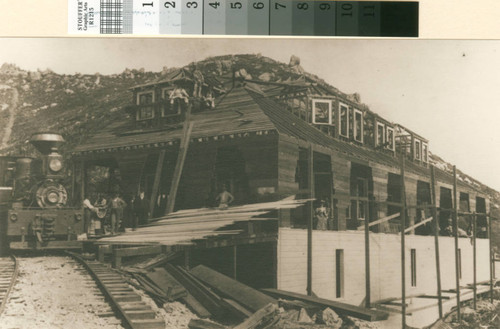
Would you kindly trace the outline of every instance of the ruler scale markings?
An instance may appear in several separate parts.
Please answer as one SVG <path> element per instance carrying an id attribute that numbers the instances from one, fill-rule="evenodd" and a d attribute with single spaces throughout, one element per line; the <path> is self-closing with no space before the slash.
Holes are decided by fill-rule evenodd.
<path id="1" fill-rule="evenodd" d="M 314 13 L 314 36 L 335 36 L 336 34 L 335 30 L 336 26 L 336 18 L 335 14 L 336 6 L 335 2 L 331 1 L 314 1 L 315 8 Z"/>
<path id="2" fill-rule="evenodd" d="M 206 0 L 204 3 L 204 34 L 209 34 L 222 35 L 226 34 L 226 6 L 227 0 Z"/>
<path id="3" fill-rule="evenodd" d="M 380 26 L 381 21 L 380 16 L 380 2 L 359 2 L 359 36 L 380 36 L 381 31 Z"/>
<path id="4" fill-rule="evenodd" d="M 321 0 L 68 0 L 68 34 L 131 34 L 135 35 L 156 34 L 204 34 L 227 35 L 293 35 L 316 36 L 374 36 L 397 37 L 418 37 L 419 2 L 415 1 L 406 2 L 398 1 L 343 1 Z"/>
<path id="5" fill-rule="evenodd" d="M 142 1 L 133 1 L 133 11 L 134 19 L 133 34 L 143 35 L 150 34 L 159 34 L 159 20 L 160 0 L 146 0 Z"/>
<path id="6" fill-rule="evenodd" d="M 270 23 L 269 18 L 270 20 L 270 0 L 248 0 L 248 35 L 269 35 Z"/>
<path id="7" fill-rule="evenodd" d="M 358 13 L 358 2 L 354 1 L 338 1 L 336 10 L 336 30 L 337 36 L 359 36 L 359 28 L 358 24 L 359 20 Z"/>
<path id="8" fill-rule="evenodd" d="M 316 1 L 310 1 L 294 0 L 292 3 L 292 35 L 299 35 L 314 36 L 314 20 L 315 18 L 314 13 L 315 9 L 314 2 Z"/>
<path id="9" fill-rule="evenodd" d="M 292 35 L 293 31 L 292 30 L 293 21 L 292 23 L 292 8 L 293 2 L 288 0 L 270 0 L 270 35 Z"/>
<path id="10" fill-rule="evenodd" d="M 159 34 L 181 34 L 182 8 L 182 0 L 170 0 L 168 1 L 161 1 L 160 5 L 159 18 Z"/>
<path id="11" fill-rule="evenodd" d="M 248 0 L 228 0 L 226 6 L 226 34 L 233 35 L 248 35 Z"/>
<path id="12" fill-rule="evenodd" d="M 182 0 L 182 6 L 181 13 L 182 11 L 181 33 L 184 34 L 203 34 L 203 5 L 204 0 L 200 0 L 196 1 L 196 5 L 193 1 Z"/>

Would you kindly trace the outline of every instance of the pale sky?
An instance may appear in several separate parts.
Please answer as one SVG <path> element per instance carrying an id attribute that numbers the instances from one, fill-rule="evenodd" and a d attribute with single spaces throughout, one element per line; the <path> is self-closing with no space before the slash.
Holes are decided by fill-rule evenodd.
<path id="1" fill-rule="evenodd" d="M 403 125 L 428 139 L 430 151 L 457 166 L 461 170 L 493 188 L 500 190 L 500 178 L 497 167 L 500 162 L 500 109 L 500 41 L 387 40 L 297 39 L 270 38 L 266 39 L 235 38 L 229 39 L 102 39 L 80 38 L 28 39 L 0 39 L 0 64 L 6 62 L 13 63 L 26 70 L 32 70 L 49 68 L 58 73 L 120 73 L 126 68 L 144 68 L 149 71 L 160 71 L 164 66 L 177 67 L 212 56 L 231 54 L 259 53 L 287 64 L 292 54 L 300 57 L 302 66 L 307 72 L 315 74 L 340 90 L 347 93 L 359 92 L 362 101 L 375 112 L 389 120 Z"/>

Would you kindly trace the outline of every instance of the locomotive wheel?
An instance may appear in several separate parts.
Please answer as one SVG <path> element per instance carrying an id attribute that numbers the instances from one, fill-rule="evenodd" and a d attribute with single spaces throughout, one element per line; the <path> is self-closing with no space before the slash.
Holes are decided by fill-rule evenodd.
<path id="1" fill-rule="evenodd" d="M 58 208 L 62 207 L 66 204 L 67 200 L 67 194 L 66 189 L 62 185 L 55 182 L 51 180 L 47 180 L 37 189 L 36 194 L 36 198 L 38 205 L 42 208 Z"/>

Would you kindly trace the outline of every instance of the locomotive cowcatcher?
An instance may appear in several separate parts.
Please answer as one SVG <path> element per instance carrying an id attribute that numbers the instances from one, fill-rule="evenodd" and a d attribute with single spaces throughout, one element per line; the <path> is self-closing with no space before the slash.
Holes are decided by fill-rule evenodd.
<path id="1" fill-rule="evenodd" d="M 0 239 L 1 243 L 0 250 L 4 252 L 8 249 L 69 249 L 81 247 L 81 241 L 77 241 L 77 236 L 84 233 L 83 211 L 81 207 L 68 207 L 68 193 L 63 184 L 66 170 L 63 158 L 58 149 L 65 141 L 61 135 L 53 133 L 36 133 L 31 137 L 30 142 L 41 154 L 38 158 L 15 156 L 8 156 L 0 157 Z"/>

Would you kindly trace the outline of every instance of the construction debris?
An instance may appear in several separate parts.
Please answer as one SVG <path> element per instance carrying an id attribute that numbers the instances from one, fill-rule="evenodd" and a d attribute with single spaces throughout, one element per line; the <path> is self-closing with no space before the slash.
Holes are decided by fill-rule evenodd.
<path id="1" fill-rule="evenodd" d="M 199 279 L 224 294 L 233 299 L 240 304 L 252 311 L 255 312 L 270 303 L 277 304 L 277 300 L 250 287 L 215 271 L 203 265 L 199 265 L 191 270 L 191 273 Z"/>
<path id="2" fill-rule="evenodd" d="M 270 303 L 259 310 L 246 320 L 242 323 L 233 328 L 236 329 L 259 329 L 270 328 L 280 320 L 280 316 L 278 307 L 276 304 Z"/>
<path id="3" fill-rule="evenodd" d="M 108 237 L 100 239 L 100 243 L 116 244 L 145 243 L 157 243 L 165 245 L 186 245 L 193 244 L 193 241 L 203 239 L 211 236 L 232 235 L 237 235 L 243 232 L 240 230 L 235 230 L 223 229 L 226 227 L 237 222 L 269 220 L 277 220 L 277 217 L 263 216 L 274 210 L 285 209 L 291 209 L 299 207 L 307 203 L 308 199 L 295 200 L 292 198 L 288 198 L 274 202 L 260 203 L 231 207 L 225 210 L 221 210 L 217 208 L 207 208 L 182 210 L 154 220 L 148 225 L 131 232 L 127 232 L 118 236 Z"/>
<path id="4" fill-rule="evenodd" d="M 370 321 L 386 320 L 388 317 L 388 313 L 382 311 L 369 309 L 340 302 L 320 298 L 274 289 L 262 289 L 262 291 L 271 296 L 279 298 L 283 298 L 294 299 L 323 307 L 329 307 L 339 313 Z"/>

